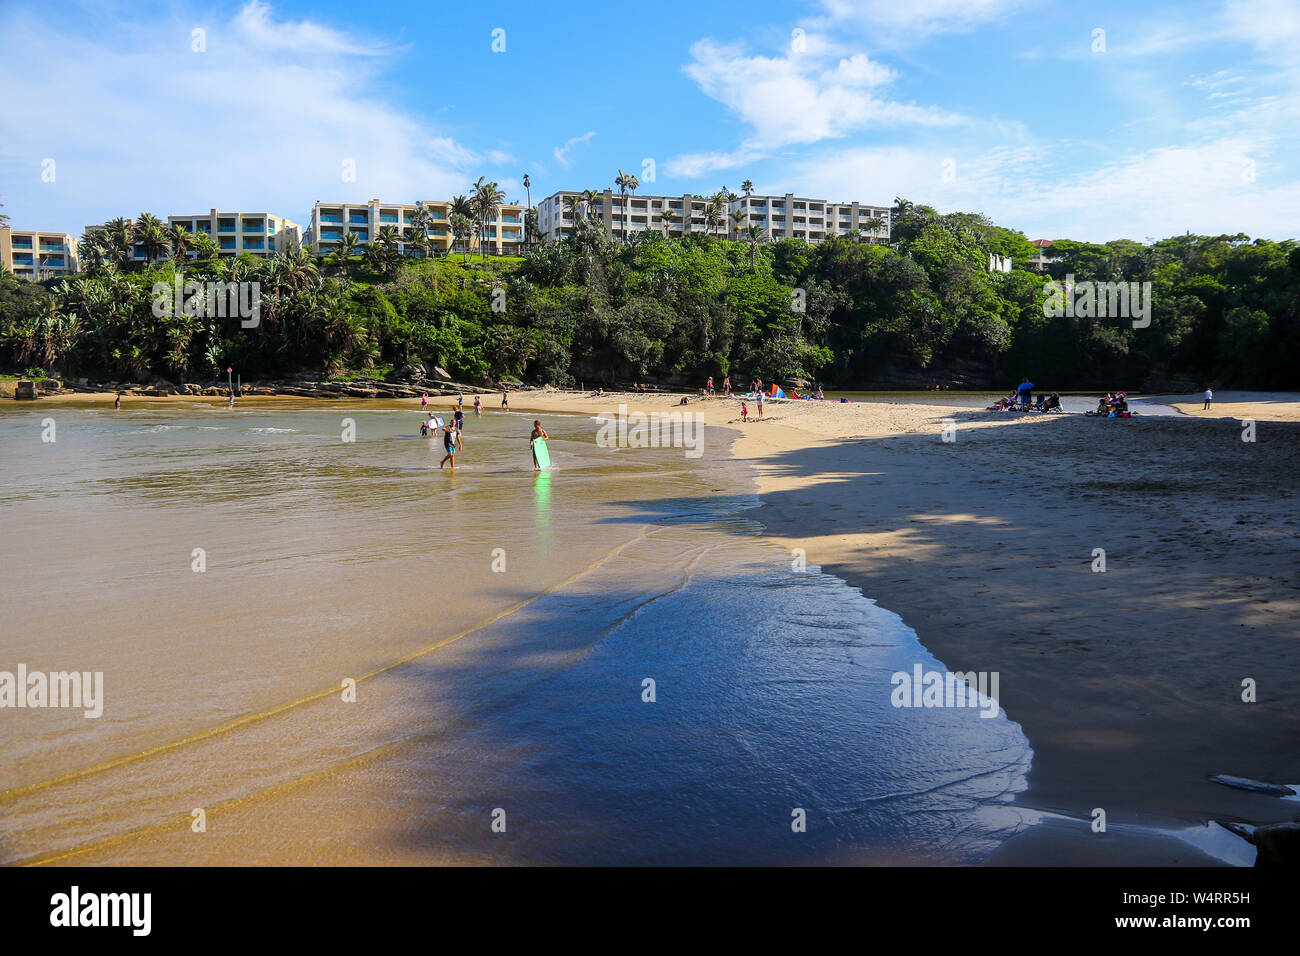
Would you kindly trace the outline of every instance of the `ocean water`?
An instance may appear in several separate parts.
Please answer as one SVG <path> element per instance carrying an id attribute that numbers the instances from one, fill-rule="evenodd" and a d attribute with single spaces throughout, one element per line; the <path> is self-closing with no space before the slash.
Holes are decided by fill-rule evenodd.
<path id="1" fill-rule="evenodd" d="M 672 448 L 600 448 L 593 418 L 545 414 L 555 468 L 535 476 L 528 456 L 529 412 L 468 414 L 464 454 L 454 475 L 438 469 L 438 444 L 419 437 L 417 411 L 384 403 L 272 402 L 239 406 L 139 402 L 123 408 L 17 403 L 0 410 L 0 522 L 8 549 L 0 607 L 0 671 L 103 671 L 104 714 L 95 720 L 70 709 L 0 709 L 0 862 L 121 863 L 979 863 L 1025 823 L 1009 804 L 1024 787 L 1032 753 L 1017 724 L 974 708 L 894 708 L 892 673 L 942 669 L 898 616 L 762 538 L 747 467 L 729 458 L 730 431 L 709 429 L 701 459 Z"/>

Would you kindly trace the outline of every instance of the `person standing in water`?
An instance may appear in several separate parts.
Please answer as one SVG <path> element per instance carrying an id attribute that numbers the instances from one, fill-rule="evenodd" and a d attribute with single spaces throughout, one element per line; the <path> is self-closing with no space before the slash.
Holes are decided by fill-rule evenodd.
<path id="1" fill-rule="evenodd" d="M 440 471 L 449 460 L 453 471 L 455 467 L 455 456 L 462 447 L 462 440 L 459 432 L 456 428 L 454 423 L 443 426 L 443 441 L 446 454 L 440 463 Z"/>
<path id="2" fill-rule="evenodd" d="M 464 414 L 461 408 L 457 407 L 454 412 L 453 420 L 458 433 L 463 430 Z"/>
<path id="3" fill-rule="evenodd" d="M 481 417 L 482 411 L 482 405 L 480 396 L 476 394 L 474 398 L 474 412 L 476 417 Z"/>
<path id="4" fill-rule="evenodd" d="M 501 408 L 504 410 L 508 410 L 508 398 L 507 394 L 504 390 L 502 393 Z"/>
<path id="5" fill-rule="evenodd" d="M 121 406 L 121 394 L 120 392 L 115 395 L 115 410 L 120 410 Z"/>
<path id="6" fill-rule="evenodd" d="M 428 396 L 426 392 L 421 395 L 421 403 L 422 409 L 428 405 Z"/>
<path id="7" fill-rule="evenodd" d="M 530 442 L 537 439 L 548 440 L 550 436 L 541 425 L 539 420 L 535 420 L 533 424 L 533 429 L 530 438 Z M 540 471 L 540 466 L 537 460 L 535 447 L 532 451 L 534 471 Z"/>

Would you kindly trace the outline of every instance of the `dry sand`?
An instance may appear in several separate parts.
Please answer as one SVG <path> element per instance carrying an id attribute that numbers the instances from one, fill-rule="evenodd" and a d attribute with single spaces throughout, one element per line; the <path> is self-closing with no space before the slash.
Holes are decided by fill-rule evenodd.
<path id="1" fill-rule="evenodd" d="M 1035 754 L 1029 789 L 1018 802 L 1085 820 L 1098 807 L 1115 823 L 1200 825 L 1208 819 L 1261 823 L 1291 820 L 1297 803 L 1228 789 L 1207 781 L 1216 772 L 1294 785 L 1300 782 L 1300 406 L 1296 396 L 1222 393 L 1211 411 L 1176 397 L 1188 416 L 1106 420 L 1078 415 L 1012 415 L 920 404 L 769 402 L 765 420 L 740 425 L 734 400 L 693 400 L 686 410 L 704 412 L 706 423 L 740 430 L 733 453 L 755 465 L 767 534 L 900 615 L 951 670 L 999 671 L 1003 708 L 1022 726 Z M 1162 843 L 1112 852 L 1083 825 L 1031 829 L 994 859 L 1004 863 L 1188 863 L 1186 847 Z M 559 391 L 513 392 L 512 410 L 610 412 L 621 402 L 639 410 L 682 410 L 673 396 L 613 394 L 599 399 Z M 1257 421 L 1255 442 L 1243 442 L 1240 417 Z M 1242 681 L 1257 682 L 1258 703 L 1242 702 Z M 945 418 L 956 423 L 956 441 L 940 440 Z M 1094 572 L 1094 549 L 1105 549 L 1106 571 Z M 488 411 L 499 407 L 497 395 L 483 396 Z"/>

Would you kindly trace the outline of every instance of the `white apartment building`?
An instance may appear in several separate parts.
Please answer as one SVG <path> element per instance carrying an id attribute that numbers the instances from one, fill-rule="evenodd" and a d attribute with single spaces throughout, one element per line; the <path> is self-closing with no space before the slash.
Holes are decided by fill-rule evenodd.
<path id="1" fill-rule="evenodd" d="M 0 263 L 18 278 L 34 281 L 75 273 L 78 269 L 77 240 L 71 235 L 47 231 L 14 229 L 3 225 L 0 229 Z"/>
<path id="2" fill-rule="evenodd" d="M 205 233 L 217 242 L 221 256 L 235 256 L 246 253 L 256 256 L 265 256 L 275 252 L 284 253 L 301 241 L 301 227 L 292 221 L 264 212 L 222 212 L 213 207 L 208 213 L 168 216 L 168 224 L 192 233 Z"/>
<path id="3" fill-rule="evenodd" d="M 834 235 L 860 235 L 871 241 L 887 243 L 890 235 L 890 207 L 854 202 L 835 203 L 787 194 L 783 196 L 738 196 L 728 204 L 726 221 L 719 233 L 737 239 L 746 225 L 757 225 L 766 230 L 771 239 L 798 238 L 814 244 Z M 623 197 L 608 187 L 588 204 L 580 192 L 560 191 L 540 201 L 538 208 L 539 232 L 542 238 L 555 240 L 567 236 L 573 225 L 573 212 L 565 197 L 580 199 L 579 216 L 591 215 L 601 219 L 613 237 L 649 230 L 679 237 L 689 232 L 706 233 L 705 213 L 710 199 L 690 195 L 674 196 L 626 194 L 626 218 L 623 207 Z M 731 216 L 737 212 L 743 215 L 739 225 Z M 671 210 L 671 221 L 665 222 L 664 210 Z"/>
<path id="4" fill-rule="evenodd" d="M 689 195 L 675 196 L 626 194 L 627 211 L 625 219 L 621 196 L 608 187 L 593 200 L 589 211 L 584 200 L 578 211 L 579 218 L 588 215 L 600 218 L 612 236 L 622 236 L 625 226 L 629 233 L 651 230 L 680 238 L 688 232 L 703 233 L 707 231 L 704 215 L 708 205 L 708 199 Z M 574 224 L 573 214 L 564 197 L 576 197 L 582 201 L 583 193 L 562 190 L 541 200 L 538 205 L 538 231 L 541 238 L 555 240 L 568 236 Z M 665 210 L 672 212 L 667 222 L 663 214 Z"/>
<path id="5" fill-rule="evenodd" d="M 741 229 L 747 225 L 756 225 L 766 230 L 771 239 L 798 238 L 815 245 L 833 236 L 859 236 L 869 241 L 887 244 L 890 235 L 891 207 L 852 202 L 831 203 L 824 200 L 787 194 L 782 196 L 766 195 L 739 196 L 730 203 L 730 213 L 743 213 Z M 735 228 L 729 219 L 729 230 L 734 236 Z"/>
<path id="6" fill-rule="evenodd" d="M 318 256 L 325 256 L 339 246 L 345 233 L 350 231 L 357 235 L 359 249 L 374 240 L 385 226 L 395 227 L 399 236 L 398 251 L 403 254 L 407 252 L 406 243 L 401 240 L 415 221 L 416 210 L 426 209 L 430 223 L 425 231 L 436 252 L 444 253 L 477 250 L 477 236 L 468 239 L 469 250 L 453 236 L 449 224 L 451 204 L 450 200 L 436 200 L 411 203 L 387 203 L 373 199 L 365 203 L 316 203 L 312 210 L 311 221 L 304 239 Z M 490 254 L 520 255 L 524 244 L 524 206 L 520 204 L 502 204 L 495 220 L 487 222 L 485 240 Z"/>

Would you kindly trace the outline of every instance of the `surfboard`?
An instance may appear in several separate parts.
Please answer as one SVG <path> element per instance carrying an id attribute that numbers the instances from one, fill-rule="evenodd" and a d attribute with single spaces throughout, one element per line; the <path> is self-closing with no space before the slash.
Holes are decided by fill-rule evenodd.
<path id="1" fill-rule="evenodd" d="M 534 456 L 538 465 L 542 469 L 546 469 L 550 467 L 550 459 L 549 452 L 545 439 L 538 438 L 531 441 Z"/>

